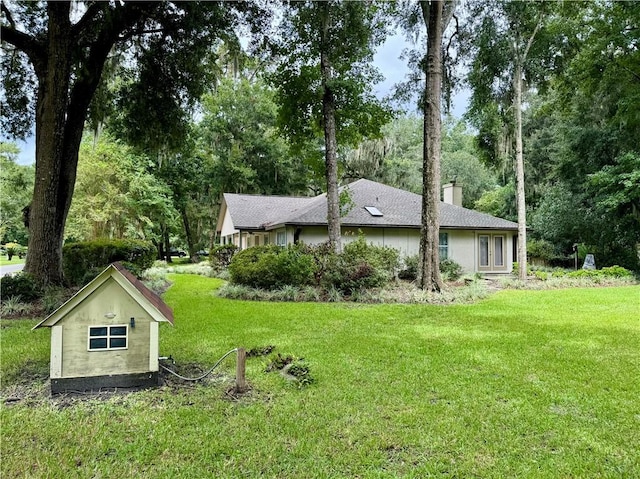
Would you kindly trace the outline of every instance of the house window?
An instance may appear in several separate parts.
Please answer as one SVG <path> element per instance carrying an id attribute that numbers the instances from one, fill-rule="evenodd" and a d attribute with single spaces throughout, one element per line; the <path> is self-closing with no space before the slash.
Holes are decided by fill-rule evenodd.
<path id="1" fill-rule="evenodd" d="M 448 233 L 444 233 L 440 232 L 439 235 L 439 254 L 440 260 L 447 259 L 449 258 L 448 249 Z"/>
<path id="2" fill-rule="evenodd" d="M 88 350 L 91 351 L 108 350 L 127 349 L 128 333 L 128 325 L 103 326 L 95 326 L 89 327 L 88 344 Z"/>
<path id="3" fill-rule="evenodd" d="M 255 236 L 254 239 L 254 246 L 259 246 L 260 244 L 260 236 Z"/>
<path id="4" fill-rule="evenodd" d="M 264 236 L 264 245 L 268 245 L 270 240 L 269 241 L 269 236 L 268 234 Z"/>
<path id="5" fill-rule="evenodd" d="M 279 246 L 286 246 L 286 232 L 277 232 L 276 239 L 276 244 Z"/>

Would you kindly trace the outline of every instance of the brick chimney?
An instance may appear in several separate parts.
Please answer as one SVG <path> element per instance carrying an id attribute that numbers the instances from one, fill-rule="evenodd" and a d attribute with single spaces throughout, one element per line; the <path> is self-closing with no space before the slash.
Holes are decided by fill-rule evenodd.
<path id="1" fill-rule="evenodd" d="M 456 180 L 454 178 L 450 183 L 443 185 L 443 201 L 446 203 L 462 207 L 462 186 L 456 184 Z"/>

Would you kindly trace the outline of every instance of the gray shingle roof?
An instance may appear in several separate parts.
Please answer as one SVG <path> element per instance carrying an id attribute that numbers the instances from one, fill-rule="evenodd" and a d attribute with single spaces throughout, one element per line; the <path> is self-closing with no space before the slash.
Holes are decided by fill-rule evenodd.
<path id="1" fill-rule="evenodd" d="M 360 227 L 402 227 L 421 228 L 421 196 L 416 194 L 365 179 L 360 179 L 340 189 L 348 189 L 354 206 L 340 219 L 343 226 Z M 320 195 L 312 198 L 278 197 L 226 194 L 224 195 L 235 229 L 271 229 L 283 225 L 326 225 L 327 212 L 326 195 Z M 440 224 L 441 228 L 462 229 L 486 229 L 517 230 L 516 223 L 464 208 L 440 202 Z M 383 216 L 373 216 L 364 208 L 368 206 L 376 207 Z"/>
<path id="2" fill-rule="evenodd" d="M 249 195 L 225 193 L 223 196 L 225 201 L 234 226 L 237 229 L 249 230 L 252 229 L 262 229 L 267 225 L 276 222 L 281 218 L 293 214 L 316 198 L 309 197 L 293 197 L 271 196 Z"/>

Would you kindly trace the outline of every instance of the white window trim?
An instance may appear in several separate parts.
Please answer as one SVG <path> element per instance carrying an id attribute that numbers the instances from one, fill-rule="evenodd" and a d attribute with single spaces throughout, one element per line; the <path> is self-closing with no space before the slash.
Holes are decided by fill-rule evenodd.
<path id="1" fill-rule="evenodd" d="M 93 352 L 100 351 L 124 350 L 128 349 L 129 341 L 129 324 L 113 324 L 111 325 L 96 325 L 88 326 L 87 335 L 87 350 Z M 112 337 L 110 333 L 111 329 L 115 327 L 125 327 L 125 336 L 120 335 L 112 336 L 115 338 L 125 338 L 126 346 L 122 347 L 117 347 L 113 348 L 109 346 L 110 344 L 110 340 Z M 91 348 L 91 339 L 101 339 L 103 338 L 107 340 L 107 348 Z M 107 328 L 107 334 L 98 336 L 91 336 L 91 328 Z"/>
<path id="2" fill-rule="evenodd" d="M 449 247 L 449 236 L 448 232 L 444 231 L 446 232 L 439 232 L 439 256 L 441 260 L 444 259 L 448 259 L 450 258 Z M 444 237 L 446 240 L 446 244 L 440 241 Z"/>

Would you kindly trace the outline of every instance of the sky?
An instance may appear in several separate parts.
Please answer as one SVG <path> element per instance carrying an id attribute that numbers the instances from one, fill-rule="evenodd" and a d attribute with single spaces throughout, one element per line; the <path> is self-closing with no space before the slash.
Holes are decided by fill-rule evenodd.
<path id="1" fill-rule="evenodd" d="M 408 43 L 402 34 L 397 34 L 389 37 L 374 56 L 374 63 L 379 69 L 386 79 L 375 87 L 375 93 L 381 97 L 391 93 L 394 86 L 399 83 L 405 81 L 409 70 L 406 64 L 406 60 L 401 60 L 400 57 L 404 49 L 408 47 Z M 18 163 L 25 165 L 33 164 L 35 161 L 35 138 L 31 137 L 24 141 L 16 141 L 17 144 L 21 151 L 18 157 Z M 459 118 L 465 113 L 469 99 L 469 90 L 463 90 L 454 95 L 452 101 L 452 115 Z"/>
<path id="2" fill-rule="evenodd" d="M 403 51 L 410 46 L 403 34 L 396 34 L 389 37 L 374 56 L 374 63 L 380 70 L 386 79 L 376 87 L 376 94 L 382 96 L 390 93 L 395 85 L 406 80 L 409 72 L 406 60 L 399 59 Z M 465 88 L 460 91 L 454 93 L 452 98 L 451 113 L 454 117 L 461 118 L 466 111 L 469 101 L 470 95 L 470 91 Z M 416 112 L 415 107 L 413 112 Z"/>

